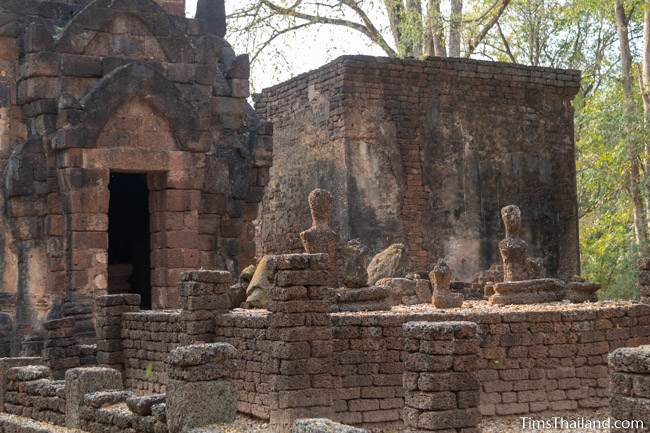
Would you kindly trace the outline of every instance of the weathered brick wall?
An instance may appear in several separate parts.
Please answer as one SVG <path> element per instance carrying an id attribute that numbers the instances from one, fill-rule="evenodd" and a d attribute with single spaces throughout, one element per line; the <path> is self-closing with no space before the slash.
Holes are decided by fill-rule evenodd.
<path id="1" fill-rule="evenodd" d="M 30 366 L 26 367 L 14 367 L 9 370 L 7 376 L 8 380 L 5 398 L 4 411 L 8 413 L 50 423 L 61 426 L 65 425 L 65 384 L 63 380 L 56 381 L 50 379 L 50 373 L 48 368 L 43 366 Z"/>
<path id="2" fill-rule="evenodd" d="M 407 321 L 415 319 L 397 315 L 368 315 L 335 313 L 332 318 L 334 329 L 334 356 L 335 360 L 334 377 L 335 385 L 338 390 L 335 394 L 335 408 L 339 421 L 350 424 L 393 423 L 400 421 L 403 404 L 403 368 L 401 357 L 403 346 L 400 327 Z"/>
<path id="3" fill-rule="evenodd" d="M 259 120 L 247 105 L 249 68 L 248 55 L 237 55 L 208 18 L 200 13 L 194 20 L 183 17 L 183 0 L 100 1 L 70 0 L 59 2 L 32 0 L 8 0 L 1 4 L 0 23 L 0 170 L 5 174 L 2 191 L 7 213 L 0 220 L 0 267 L 4 281 L 0 302 L 1 310 L 15 314 L 16 340 L 14 355 L 23 337 L 36 333 L 52 307 L 61 315 L 75 317 L 75 333 L 83 345 L 93 339 L 93 296 L 118 291 L 109 284 L 108 230 L 109 186 L 111 172 L 146 173 L 149 196 L 150 263 L 128 263 L 150 271 L 152 307 L 159 309 L 180 307 L 176 284 L 182 272 L 202 267 L 226 269 L 234 274 L 254 261 L 254 223 L 272 160 L 271 126 Z M 223 2 L 210 1 L 203 12 L 223 8 Z"/>
<path id="4" fill-rule="evenodd" d="M 479 348 L 478 327 L 474 322 L 408 322 L 403 326 L 404 348 L 402 355 L 404 366 L 404 408 L 402 414 L 404 424 L 408 427 L 422 432 L 443 430 L 458 433 L 480 433 L 478 426 L 481 420 L 481 415 L 478 408 L 480 399 L 480 385 L 476 374 Z"/>
<path id="5" fill-rule="evenodd" d="M 311 221 L 307 200 L 309 192 L 316 188 L 323 188 L 333 193 L 336 198 L 333 228 L 343 230 L 344 237 L 350 233 L 348 225 L 344 222 L 348 220 L 348 198 L 345 179 L 345 159 L 343 137 L 343 102 L 340 96 L 342 91 L 341 65 L 334 65 L 308 73 L 270 89 L 265 90 L 262 96 L 256 98 L 256 110 L 260 117 L 273 122 L 273 146 L 274 164 L 269 173 L 270 177 L 261 206 L 262 223 L 258 225 L 256 239 L 258 255 L 304 251 L 298 234 L 310 226 Z"/>
<path id="6" fill-rule="evenodd" d="M 124 366 L 123 338 L 122 337 L 122 321 L 124 313 L 140 311 L 140 295 L 135 295 L 123 294 L 121 295 L 113 295 L 101 296 L 96 298 L 96 321 L 97 343 L 97 352 L 95 362 L 102 366 L 116 369 L 121 371 Z"/>
<path id="7" fill-rule="evenodd" d="M 470 282 L 474 275 L 498 261 L 497 241 L 503 234 L 498 210 L 505 204 L 516 203 L 523 209 L 525 237 L 533 255 L 542 256 L 551 275 L 572 276 L 578 269 L 577 207 L 574 160 L 573 113 L 570 102 L 579 87 L 580 73 L 461 59 L 433 59 L 424 61 L 345 56 L 326 66 L 266 90 L 257 98 L 258 114 L 274 123 L 274 152 L 277 157 L 264 201 L 258 243 L 259 252 L 296 251 L 301 247 L 296 235 L 310 224 L 306 200 L 309 191 L 317 186 L 331 190 L 337 199 L 335 219 L 343 238 L 361 238 L 375 253 L 392 242 L 405 241 L 410 251 L 412 270 L 427 271 L 436 258 L 447 257 L 457 279 Z"/>
<path id="8" fill-rule="evenodd" d="M 647 403 L 650 398 L 650 365 L 648 361 L 650 352 L 650 345 L 634 348 L 621 348 L 609 354 L 610 384 L 610 412 L 613 419 L 622 421 L 641 423 L 643 425 L 623 425 L 615 426 L 611 429 L 611 433 L 638 432 L 647 432 L 650 424 L 650 408 Z"/>
<path id="9" fill-rule="evenodd" d="M 126 388 L 150 393 L 164 392 L 168 377 L 165 363 L 170 351 L 181 345 L 181 336 L 182 328 L 179 311 L 144 311 L 135 313 L 125 313 L 122 317 L 122 343 L 124 358 L 124 376 Z"/>
<path id="10" fill-rule="evenodd" d="M 200 271 L 187 272 L 183 274 L 179 283 L 179 289 L 182 307 L 180 317 L 183 335 L 181 339 L 184 345 L 200 342 L 208 343 L 214 341 L 215 317 L 230 310 L 231 302 L 229 292 L 231 277 L 230 273 L 226 271 L 216 271 L 198 270 Z"/>
<path id="11" fill-rule="evenodd" d="M 341 422 L 358 425 L 400 424 L 404 394 L 402 376 L 404 368 L 400 353 L 403 349 L 402 325 L 409 321 L 472 321 L 479 325 L 480 348 L 477 373 L 481 384 L 481 411 L 484 416 L 538 413 L 547 410 L 569 410 L 608 406 L 608 383 L 607 354 L 616 348 L 650 343 L 650 306 L 631 302 L 531 306 L 524 309 L 516 307 L 489 307 L 483 302 L 476 302 L 473 308 L 457 313 L 450 313 L 427 306 L 415 307 L 398 307 L 389 312 L 353 313 L 332 313 L 334 356 L 333 377 L 335 418 Z M 269 419 L 270 390 L 268 376 L 274 366 L 269 363 L 269 354 L 279 343 L 268 341 L 267 328 L 274 316 L 266 310 L 247 311 L 237 310 L 218 317 L 216 328 L 217 341 L 228 342 L 238 349 L 233 381 L 240 394 L 239 410 L 264 419 Z"/>
<path id="12" fill-rule="evenodd" d="M 478 374 L 481 385 L 481 413 L 486 416 L 536 413 L 546 410 L 567 410 L 608 406 L 608 384 L 607 356 L 610 351 L 623 346 L 635 346 L 650 342 L 650 307 L 642 304 L 622 302 L 585 305 L 555 306 L 532 306 L 524 311 L 513 308 L 490 308 L 453 314 L 426 308 L 417 313 L 402 311 L 361 315 L 338 313 L 332 315 L 335 339 L 335 374 L 339 376 L 336 408 L 341 421 L 352 424 L 397 421 L 402 404 L 401 376 L 403 368 L 398 356 L 402 341 L 400 328 L 405 321 L 442 321 L 459 320 L 476 322 L 479 326 L 481 344 Z"/>
<path id="13" fill-rule="evenodd" d="M 270 316 L 267 310 L 237 310 L 232 312 L 214 317 L 216 322 L 216 340 L 228 343 L 237 348 L 237 355 L 234 361 L 232 382 L 239 395 L 238 411 L 264 419 L 270 419 L 270 391 L 268 379 L 269 365 L 269 353 L 272 349 L 274 343 L 268 339 L 267 332 Z"/>

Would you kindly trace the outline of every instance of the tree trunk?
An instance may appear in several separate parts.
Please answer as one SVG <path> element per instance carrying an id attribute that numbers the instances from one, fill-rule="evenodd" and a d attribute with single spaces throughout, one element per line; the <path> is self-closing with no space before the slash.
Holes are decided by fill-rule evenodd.
<path id="1" fill-rule="evenodd" d="M 615 5 L 616 25 L 619 41 L 619 45 L 622 69 L 621 72 L 621 78 L 624 95 L 625 125 L 627 130 L 629 123 L 633 120 L 634 112 L 634 99 L 632 84 L 632 58 L 629 40 L 628 18 L 623 5 L 622 0 L 616 0 Z M 646 210 L 641 190 L 639 151 L 632 139 L 627 146 L 630 163 L 630 171 L 628 177 L 630 197 L 634 207 L 634 215 L 635 233 L 639 250 L 642 256 L 648 256 L 647 243 L 647 235 Z"/>
<path id="2" fill-rule="evenodd" d="M 422 7 L 421 0 L 405 0 L 405 7 L 406 15 L 402 21 L 402 33 L 408 34 L 408 44 L 405 50 L 405 56 L 418 57 L 422 55 L 423 51 L 423 39 L 422 34 L 423 26 Z"/>
<path id="3" fill-rule="evenodd" d="M 402 0 L 384 0 L 385 6 L 389 20 L 389 24 L 391 32 L 395 42 L 395 46 L 398 52 L 402 53 L 402 44 L 401 25 L 401 21 L 403 13 L 403 7 Z"/>
<path id="4" fill-rule="evenodd" d="M 644 163 L 644 174 L 645 178 L 644 185 L 647 199 L 646 206 L 646 222 L 650 225 L 650 140 L 647 138 L 650 131 L 650 0 L 645 0 L 644 22 L 643 51 L 641 70 L 641 89 L 643 104 L 645 148 Z"/>
<path id="5" fill-rule="evenodd" d="M 426 19 L 424 29 L 425 36 L 424 53 L 427 56 L 433 56 L 446 57 L 447 53 L 444 43 L 444 27 L 440 9 L 440 0 L 428 0 L 427 6 Z"/>
<path id="6" fill-rule="evenodd" d="M 462 20 L 463 0 L 451 0 L 450 24 L 449 26 L 448 53 L 449 57 L 460 57 L 461 53 L 461 32 Z"/>

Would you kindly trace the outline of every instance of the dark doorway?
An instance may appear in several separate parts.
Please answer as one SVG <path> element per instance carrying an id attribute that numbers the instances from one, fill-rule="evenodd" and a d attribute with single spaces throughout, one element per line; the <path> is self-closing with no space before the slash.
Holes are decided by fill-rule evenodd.
<path id="1" fill-rule="evenodd" d="M 150 235 L 149 218 L 149 197 L 146 174 L 118 173 L 111 173 L 109 187 L 110 194 L 109 209 L 108 289 L 109 294 L 124 293 L 136 293 L 141 295 L 141 306 L 145 309 L 151 309 Z"/>

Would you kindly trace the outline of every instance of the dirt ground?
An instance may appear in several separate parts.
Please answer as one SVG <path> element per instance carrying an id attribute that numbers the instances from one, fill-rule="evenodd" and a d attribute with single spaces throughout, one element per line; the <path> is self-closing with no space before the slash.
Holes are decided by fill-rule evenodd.
<path id="1" fill-rule="evenodd" d="M 482 433 L 608 433 L 610 429 L 602 428 L 597 428 L 596 423 L 607 419 L 609 414 L 607 409 L 598 410 L 584 410 L 569 412 L 536 415 L 530 419 L 526 419 L 526 426 L 521 416 L 495 417 L 485 417 L 480 426 Z M 268 424 L 243 416 L 239 416 L 235 423 L 225 426 L 220 426 L 219 433 L 266 433 L 270 432 Z M 402 433 L 406 429 L 393 427 L 373 429 L 371 433 Z M 543 426 L 540 420 L 551 427 Z"/>

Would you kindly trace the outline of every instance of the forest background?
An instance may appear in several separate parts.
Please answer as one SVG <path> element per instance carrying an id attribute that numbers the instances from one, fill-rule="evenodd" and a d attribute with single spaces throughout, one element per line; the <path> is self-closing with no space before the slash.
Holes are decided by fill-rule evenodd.
<path id="1" fill-rule="evenodd" d="M 319 66 L 342 54 L 363 54 L 423 58 L 429 56 L 462 57 L 581 70 L 583 78 L 580 91 L 574 101 L 582 275 L 603 284 L 602 298 L 637 298 L 637 258 L 650 255 L 650 0 L 226 0 L 229 40 L 238 52 L 251 54 L 253 89 L 257 91 Z M 190 0 L 187 13 L 193 16 L 195 5 Z"/>

